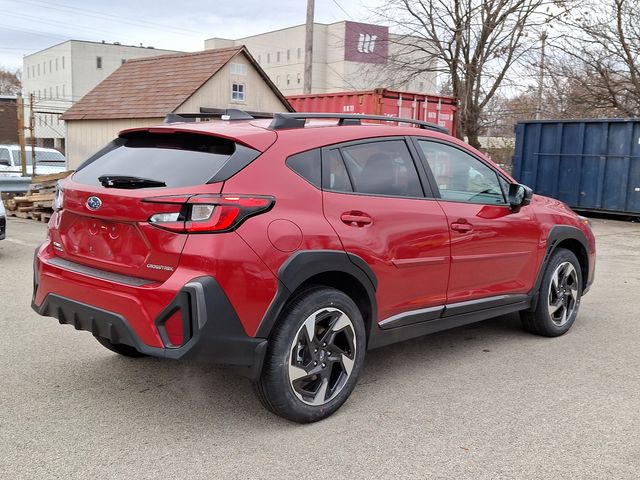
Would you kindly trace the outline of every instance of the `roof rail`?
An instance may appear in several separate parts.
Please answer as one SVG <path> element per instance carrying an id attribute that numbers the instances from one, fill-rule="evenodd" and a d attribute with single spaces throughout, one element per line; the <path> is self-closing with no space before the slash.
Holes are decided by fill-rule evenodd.
<path id="1" fill-rule="evenodd" d="M 272 121 L 268 128 L 275 130 L 304 128 L 307 119 L 338 119 L 338 125 L 361 125 L 361 120 L 371 120 L 413 124 L 418 126 L 423 129 L 433 130 L 442 133 L 449 134 L 448 129 L 436 124 L 431 123 L 418 120 L 377 115 L 329 113 L 275 113 Z"/>
<path id="2" fill-rule="evenodd" d="M 200 113 L 170 113 L 165 116 L 164 123 L 189 122 L 194 122 L 198 119 L 205 119 L 218 118 L 229 121 L 236 120 L 251 120 L 259 118 L 273 118 L 274 114 L 272 113 L 245 111 L 237 109 L 227 109 L 207 107 L 200 107 Z"/>

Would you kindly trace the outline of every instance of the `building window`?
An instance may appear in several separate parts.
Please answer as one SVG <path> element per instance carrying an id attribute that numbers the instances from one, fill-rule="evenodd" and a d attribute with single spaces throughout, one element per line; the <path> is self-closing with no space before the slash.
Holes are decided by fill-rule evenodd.
<path id="1" fill-rule="evenodd" d="M 40 64 L 38 64 L 37 67 L 37 73 L 39 77 L 40 74 Z"/>
<path id="2" fill-rule="evenodd" d="M 244 102 L 245 100 L 245 86 L 244 84 L 236 83 L 232 83 L 231 96 L 231 100 L 233 101 Z"/>
<path id="3" fill-rule="evenodd" d="M 52 60 L 49 60 L 49 72 L 52 73 Z"/>
<path id="4" fill-rule="evenodd" d="M 49 87 L 49 99 L 52 99 L 53 98 L 52 91 L 52 87 Z"/>
<path id="5" fill-rule="evenodd" d="M 62 62 L 62 69 L 65 69 L 65 58 L 64 56 L 61 58 Z"/>
<path id="6" fill-rule="evenodd" d="M 299 46 L 299 48 L 297 48 L 297 58 L 300 59 L 302 58 L 302 50 Z"/>
<path id="7" fill-rule="evenodd" d="M 65 98 L 65 86 L 63 83 L 62 88 L 62 97 Z"/>
<path id="8" fill-rule="evenodd" d="M 281 52 L 278 51 L 276 54 L 276 61 L 278 64 L 281 60 Z"/>
<path id="9" fill-rule="evenodd" d="M 59 86 L 56 85 L 56 98 L 59 98 Z"/>
<path id="10" fill-rule="evenodd" d="M 96 68 L 98 69 L 102 69 L 102 57 L 98 56 L 97 58 L 96 56 Z"/>
<path id="11" fill-rule="evenodd" d="M 288 48 L 286 52 L 286 57 L 287 61 L 290 61 L 290 51 Z"/>
<path id="12" fill-rule="evenodd" d="M 286 76 L 286 84 L 289 85 L 290 85 L 290 77 L 291 77 L 288 73 Z"/>
<path id="13" fill-rule="evenodd" d="M 230 68 L 230 73 L 236 75 L 246 75 L 247 72 L 245 64 L 237 63 L 231 63 Z"/>
<path id="14" fill-rule="evenodd" d="M 297 75 L 297 84 L 300 84 L 301 82 L 301 75 L 299 72 Z"/>
<path id="15" fill-rule="evenodd" d="M 57 72 L 58 70 L 58 58 L 56 58 L 55 61 L 55 68 Z"/>
<path id="16" fill-rule="evenodd" d="M 271 56 L 269 52 L 267 55 L 267 64 L 269 64 L 271 59 Z"/>
<path id="17" fill-rule="evenodd" d="M 46 73 L 46 62 L 47 61 L 43 62 L 43 65 L 42 72 L 44 76 Z"/>
<path id="18" fill-rule="evenodd" d="M 121 59 L 121 65 L 126 63 L 126 59 L 122 58 L 124 59 Z"/>

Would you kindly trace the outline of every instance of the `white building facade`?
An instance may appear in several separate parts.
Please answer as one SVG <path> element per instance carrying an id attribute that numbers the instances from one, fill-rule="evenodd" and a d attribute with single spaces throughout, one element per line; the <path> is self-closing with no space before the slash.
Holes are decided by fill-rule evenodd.
<path id="1" fill-rule="evenodd" d="M 402 56 L 404 62 L 415 56 L 415 61 L 424 64 L 426 70 L 435 69 L 436 59 L 419 53 L 420 49 L 411 48 L 411 54 L 404 55 L 409 49 L 406 39 L 390 33 L 388 27 L 348 21 L 343 21 L 330 24 L 314 23 L 312 81 L 312 93 L 325 93 L 391 88 L 420 93 L 434 93 L 436 89 L 436 75 L 432 72 L 426 72 L 407 80 L 408 72 L 403 72 L 392 59 Z M 305 24 L 234 40 L 219 38 L 212 38 L 205 41 L 205 49 L 209 49 L 245 45 L 274 83 L 286 96 L 302 94 L 304 84 Z M 416 42 L 424 41 L 416 38 Z"/>
<path id="2" fill-rule="evenodd" d="M 66 133 L 64 121 L 60 120 L 60 115 L 128 60 L 181 52 L 156 49 L 152 47 L 142 47 L 96 42 L 70 40 L 24 57 L 23 64 L 22 92 L 25 104 L 25 124 L 28 124 L 30 112 L 29 105 L 29 96 L 33 93 L 34 105 L 34 126 L 36 140 L 38 145 L 64 150 Z"/>

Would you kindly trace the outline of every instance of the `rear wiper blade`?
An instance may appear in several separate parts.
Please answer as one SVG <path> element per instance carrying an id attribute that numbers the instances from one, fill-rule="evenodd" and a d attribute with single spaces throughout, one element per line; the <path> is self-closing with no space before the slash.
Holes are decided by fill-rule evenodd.
<path id="1" fill-rule="evenodd" d="M 133 189 L 142 188 L 165 187 L 167 183 L 157 180 L 132 176 L 116 175 L 104 175 L 97 178 L 103 186 L 107 188 L 116 188 Z"/>

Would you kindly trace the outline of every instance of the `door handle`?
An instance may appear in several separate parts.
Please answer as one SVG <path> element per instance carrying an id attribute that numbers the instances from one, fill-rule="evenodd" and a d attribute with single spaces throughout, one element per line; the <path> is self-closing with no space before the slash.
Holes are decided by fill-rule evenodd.
<path id="1" fill-rule="evenodd" d="M 473 230 L 473 226 L 471 224 L 464 222 L 464 223 L 458 221 L 451 224 L 451 229 L 457 231 L 461 233 L 465 233 L 469 232 Z"/>
<path id="2" fill-rule="evenodd" d="M 350 226 L 361 226 L 370 225 L 372 222 L 372 218 L 366 214 L 362 212 L 344 212 L 340 217 L 341 221 L 346 224 Z"/>

